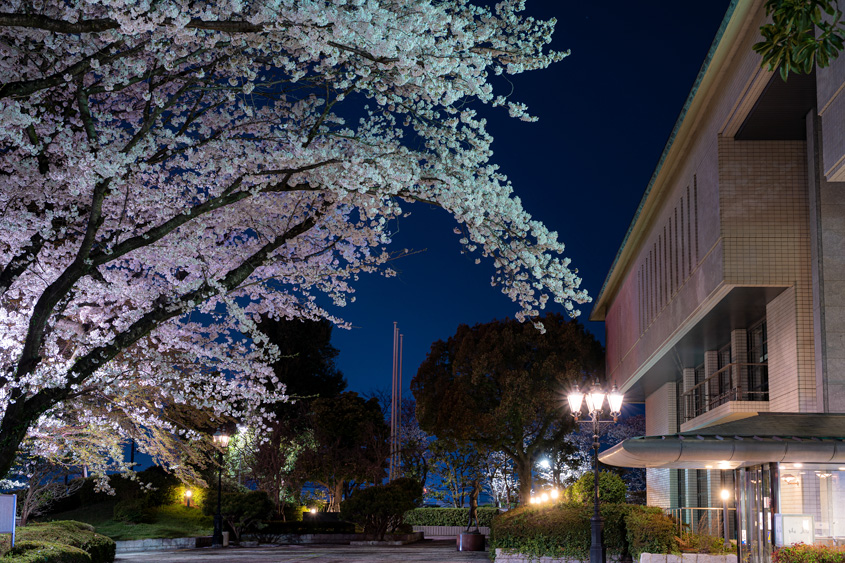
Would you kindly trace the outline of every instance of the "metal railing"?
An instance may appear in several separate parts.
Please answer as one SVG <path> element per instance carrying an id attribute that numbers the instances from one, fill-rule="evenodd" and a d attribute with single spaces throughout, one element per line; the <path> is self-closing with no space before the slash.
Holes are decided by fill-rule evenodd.
<path id="1" fill-rule="evenodd" d="M 685 530 L 695 533 L 723 537 L 724 533 L 724 509 L 720 507 L 681 507 L 664 509 L 664 513 L 670 516 L 676 523 L 676 528 L 679 535 Z M 729 539 L 736 539 L 735 526 L 735 507 L 728 507 L 728 515 Z"/>
<path id="2" fill-rule="evenodd" d="M 684 422 L 691 420 L 729 401 L 768 401 L 769 395 L 768 388 L 767 363 L 730 363 L 719 369 L 704 380 L 682 394 Z M 758 380 L 752 389 L 748 389 L 748 381 Z M 734 376 L 733 371 L 736 367 L 739 372 L 738 377 Z M 721 378 L 728 376 L 730 385 Z M 740 382 L 734 385 L 734 381 Z"/>

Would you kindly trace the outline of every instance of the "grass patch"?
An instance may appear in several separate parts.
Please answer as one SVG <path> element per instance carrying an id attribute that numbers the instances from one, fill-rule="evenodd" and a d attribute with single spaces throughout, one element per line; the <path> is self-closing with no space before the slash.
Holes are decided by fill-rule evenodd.
<path id="1" fill-rule="evenodd" d="M 169 505 L 151 509 L 153 515 L 152 522 L 137 524 L 115 521 L 113 517 L 114 501 L 107 501 L 63 513 L 50 515 L 50 520 L 76 520 L 93 525 L 96 531 L 116 541 L 157 538 L 172 538 L 211 535 L 213 526 L 213 518 L 203 515 L 201 510 L 180 505 Z"/>

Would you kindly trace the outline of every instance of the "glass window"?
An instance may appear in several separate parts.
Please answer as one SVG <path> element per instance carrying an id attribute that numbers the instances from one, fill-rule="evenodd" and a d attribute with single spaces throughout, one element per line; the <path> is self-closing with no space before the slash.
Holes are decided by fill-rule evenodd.
<path id="1" fill-rule="evenodd" d="M 780 463 L 779 468 L 779 510 L 780 528 L 776 528 L 776 543 L 787 544 L 798 542 L 832 545 L 845 545 L 845 467 L 822 464 Z"/>

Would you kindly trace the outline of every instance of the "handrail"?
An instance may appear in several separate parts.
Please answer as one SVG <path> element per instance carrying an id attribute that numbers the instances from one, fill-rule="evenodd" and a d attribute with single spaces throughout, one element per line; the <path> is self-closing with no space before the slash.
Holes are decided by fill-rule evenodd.
<path id="1" fill-rule="evenodd" d="M 738 367 L 768 366 L 768 363 L 746 363 L 734 362 L 726 365 L 715 372 L 702 381 L 683 393 L 683 397 L 691 394 L 701 387 L 710 382 L 710 380 L 720 375 L 730 368 Z"/>

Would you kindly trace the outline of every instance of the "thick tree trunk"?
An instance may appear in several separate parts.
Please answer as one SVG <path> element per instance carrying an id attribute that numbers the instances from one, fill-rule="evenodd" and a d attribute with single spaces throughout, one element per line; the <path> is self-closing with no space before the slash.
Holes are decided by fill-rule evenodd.
<path id="1" fill-rule="evenodd" d="M 25 437 L 27 431 L 41 413 L 37 412 L 28 412 L 23 406 L 23 400 L 9 405 L 0 424 L 0 478 L 5 477 L 13 465 L 21 443 Z"/>
<path id="2" fill-rule="evenodd" d="M 331 498 L 330 503 L 328 508 L 328 512 L 340 512 L 340 505 L 342 497 L 342 494 L 344 483 L 343 479 L 337 483 L 335 485 L 333 490 L 330 490 Z"/>
<path id="3" fill-rule="evenodd" d="M 521 456 L 516 460 L 516 468 L 519 481 L 519 490 L 520 504 L 527 505 L 530 501 L 532 485 L 532 466 L 530 457 L 525 457 Z"/>

